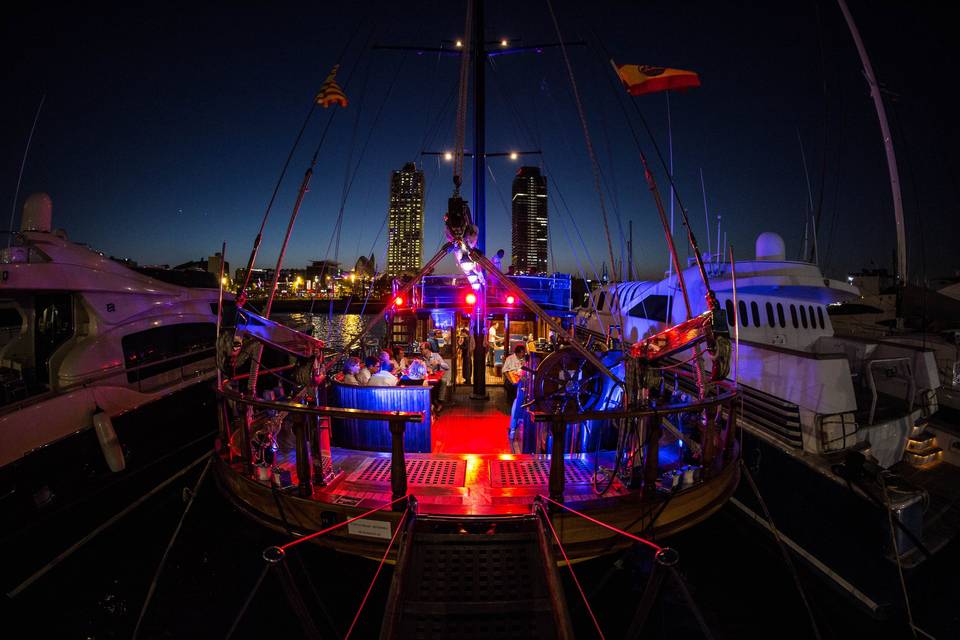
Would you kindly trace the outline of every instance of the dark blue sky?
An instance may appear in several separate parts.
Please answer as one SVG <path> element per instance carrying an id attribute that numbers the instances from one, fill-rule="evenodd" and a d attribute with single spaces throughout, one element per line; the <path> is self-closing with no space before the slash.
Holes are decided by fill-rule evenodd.
<path id="1" fill-rule="evenodd" d="M 352 103 L 331 125 L 287 258 L 291 267 L 325 256 L 346 184 L 352 178 L 338 256 L 347 263 L 372 249 L 383 264 L 385 233 L 375 242 L 386 213 L 389 171 L 410 160 L 423 161 L 427 177 L 426 254 L 441 242 L 441 216 L 451 189 L 449 167 L 418 152 L 451 148 L 457 60 L 370 49 L 370 43 L 436 44 L 462 34 L 464 2 L 447 2 L 296 3 L 267 8 L 253 4 L 101 8 L 36 6 L 8 9 L 2 32 L 6 73 L 0 164 L 0 214 L 7 225 L 23 149 L 41 95 L 47 94 L 25 170 L 16 215 L 26 194 L 43 189 L 54 199 L 55 224 L 100 250 L 146 263 L 176 263 L 211 254 L 226 240 L 232 266 L 244 263 L 281 166 L 319 84 L 354 33 L 340 76 Z M 791 257 L 798 253 L 807 198 L 797 131 L 803 139 L 816 204 L 824 187 L 820 243 L 824 266 L 832 276 L 870 264 L 889 265 L 895 240 L 892 209 L 879 130 L 854 47 L 836 5 L 831 2 L 764 3 L 668 2 L 554 2 L 564 37 L 590 42 L 569 50 L 604 178 L 614 249 L 623 246 L 618 225 L 634 220 L 635 260 L 647 275 L 667 266 L 665 243 L 600 43 L 620 62 L 657 64 L 699 71 L 702 88 L 671 96 L 677 182 L 701 243 L 707 242 L 699 170 L 703 169 L 713 234 L 718 213 L 739 258 L 752 257 L 754 237 L 763 229 L 783 234 Z M 958 206 L 954 80 L 958 53 L 945 9 L 853 0 L 851 5 L 882 83 L 899 96 L 891 111 L 904 189 L 911 275 L 943 276 L 957 268 Z M 496 57 L 488 75 L 488 150 L 541 148 L 550 180 L 551 242 L 558 269 L 577 271 L 572 244 L 587 271 L 578 239 L 582 236 L 597 269 L 607 254 L 588 158 L 560 52 L 550 49 L 541 54 Z M 526 44 L 553 40 L 556 36 L 544 2 L 487 1 L 488 38 L 521 37 Z M 306 133 L 269 221 L 259 264 L 273 264 L 295 195 L 329 113 L 318 110 Z M 517 164 L 495 158 L 488 181 L 488 250 L 510 249 L 509 186 Z M 666 145 L 665 95 L 636 99 L 665 151 Z M 645 133 L 641 139 L 665 194 L 669 189 Z"/>

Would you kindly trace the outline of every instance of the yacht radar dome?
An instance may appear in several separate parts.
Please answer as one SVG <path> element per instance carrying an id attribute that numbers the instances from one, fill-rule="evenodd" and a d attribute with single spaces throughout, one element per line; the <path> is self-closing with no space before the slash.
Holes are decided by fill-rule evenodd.
<path id="1" fill-rule="evenodd" d="M 774 232 L 764 232 L 758 235 L 755 245 L 756 260 L 761 261 L 781 261 L 785 260 L 786 253 L 784 240 L 780 235 Z"/>
<path id="2" fill-rule="evenodd" d="M 36 231 L 49 233 L 52 228 L 52 201 L 49 195 L 45 193 L 36 193 L 29 196 L 24 203 L 21 221 L 21 231 Z"/>

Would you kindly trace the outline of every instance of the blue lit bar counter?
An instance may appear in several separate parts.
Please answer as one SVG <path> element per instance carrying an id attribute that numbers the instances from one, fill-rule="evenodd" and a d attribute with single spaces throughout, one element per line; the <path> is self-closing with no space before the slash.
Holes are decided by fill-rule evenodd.
<path id="1" fill-rule="evenodd" d="M 431 412 L 430 387 L 379 387 L 358 386 L 335 382 L 331 386 L 332 396 L 330 404 L 336 407 L 355 409 L 384 411 L 422 412 L 424 417 L 422 423 L 405 423 L 404 451 L 426 453 L 431 451 Z M 386 452 L 391 452 L 391 435 L 388 422 L 378 421 L 334 418 L 332 426 L 331 441 L 333 445 L 350 449 Z"/>

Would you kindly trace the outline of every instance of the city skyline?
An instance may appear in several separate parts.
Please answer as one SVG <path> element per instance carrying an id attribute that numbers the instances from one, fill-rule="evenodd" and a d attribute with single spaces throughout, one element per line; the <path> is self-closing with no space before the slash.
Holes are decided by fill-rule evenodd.
<path id="1" fill-rule="evenodd" d="M 426 173 L 423 253 L 429 254 L 442 244 L 442 214 L 452 189 L 451 164 L 425 152 L 453 149 L 457 63 L 454 57 L 374 50 L 372 43 L 436 44 L 462 35 L 463 6 L 428 2 L 415 11 L 386 4 L 371 7 L 376 26 L 353 7 L 247 9 L 196 5 L 177 12 L 147 12 L 128 5 L 98 16 L 75 6 L 47 15 L 38 7 L 18 7 L 2 27 L 9 55 L 11 99 L 5 102 L 0 194 L 16 219 L 27 194 L 46 190 L 54 199 L 54 225 L 100 251 L 146 263 L 178 263 L 215 252 L 227 241 L 227 261 L 245 263 L 267 204 L 308 106 L 333 63 L 343 59 L 339 79 L 352 103 L 344 111 L 319 109 L 303 136 L 271 210 L 257 265 L 273 267 L 304 170 L 332 118 L 286 259 L 291 265 L 326 258 L 349 262 L 372 253 L 385 266 L 387 173 L 412 160 Z M 625 230 L 634 221 L 634 255 L 642 277 L 661 275 L 667 268 L 666 249 L 652 200 L 642 178 L 632 129 L 649 157 L 665 204 L 669 205 L 669 184 L 637 112 L 643 115 L 669 164 L 666 94 L 626 100 L 609 67 L 608 55 L 621 62 L 663 64 L 699 72 L 702 87 L 670 95 L 674 177 L 700 243 L 715 248 L 717 215 L 738 258 L 750 259 L 757 234 L 771 229 L 784 237 L 790 258 L 802 251 L 804 218 L 811 206 L 820 213 L 819 241 L 823 271 L 833 276 L 892 262 L 894 223 L 879 127 L 849 34 L 835 6 L 818 17 L 809 5 L 730 9 L 707 3 L 656 3 L 634 8 L 608 2 L 585 8 L 570 2 L 555 3 L 563 37 L 589 43 L 568 50 L 598 161 L 614 253 L 625 256 Z M 930 277 L 952 272 L 958 205 L 955 152 L 959 133 L 944 105 L 951 104 L 942 80 L 954 60 L 943 12 L 856 6 L 852 6 L 888 96 L 903 185 L 910 273 Z M 591 276 L 609 262 L 594 179 L 561 50 L 548 48 L 539 53 L 493 57 L 488 68 L 487 150 L 537 150 L 551 196 L 552 247 L 558 270 Z M 487 162 L 487 254 L 511 248 L 510 183 L 519 163 L 504 157 Z M 554 42 L 557 34 L 540 7 L 491 2 L 487 6 L 488 37 L 522 38 L 521 43 Z M 27 139 L 44 96 L 16 201 L 14 193 Z M 640 40 L 619 26 L 633 21 L 651 26 Z M 463 178 L 468 201 L 472 179 L 468 162 Z M 343 222 L 339 242 L 331 239 L 341 210 Z"/>
<path id="2" fill-rule="evenodd" d="M 512 184 L 512 238 L 511 242 L 512 250 L 511 265 L 517 273 L 543 274 L 548 272 L 549 235 L 548 198 L 546 179 L 542 176 L 538 167 L 522 166 L 518 170 Z"/>

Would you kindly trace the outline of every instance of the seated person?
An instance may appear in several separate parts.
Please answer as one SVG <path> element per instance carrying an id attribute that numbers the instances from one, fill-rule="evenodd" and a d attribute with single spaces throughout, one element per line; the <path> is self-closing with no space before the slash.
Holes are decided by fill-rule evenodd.
<path id="1" fill-rule="evenodd" d="M 361 360 L 357 357 L 351 357 L 346 359 L 343 366 L 343 371 L 342 382 L 345 384 L 360 385 L 361 383 L 357 377 L 361 368 Z"/>
<path id="2" fill-rule="evenodd" d="M 405 375 L 400 378 L 399 385 L 404 386 L 426 386 L 426 382 L 427 368 L 423 361 L 419 359 L 414 359 L 410 364 Z"/>
<path id="3" fill-rule="evenodd" d="M 398 382 L 397 378 L 391 373 L 392 367 L 389 362 L 385 363 L 378 363 L 378 368 L 370 377 L 367 383 L 367 386 L 397 386 Z"/>
<path id="4" fill-rule="evenodd" d="M 387 350 L 382 350 L 378 356 L 382 371 L 387 365 L 387 370 L 393 373 L 398 371 L 400 367 L 397 361 L 393 357 L 391 352 Z"/>
<path id="5" fill-rule="evenodd" d="M 437 353 L 432 350 L 430 344 L 426 341 L 421 343 L 420 348 L 420 352 L 429 373 L 433 373 L 449 370 L 449 366 L 443 358 Z M 438 412 L 442 407 L 443 392 L 445 385 L 445 381 L 441 378 L 432 388 L 431 396 L 436 407 L 435 412 Z"/>
<path id="6" fill-rule="evenodd" d="M 366 385 L 373 373 L 375 373 L 379 368 L 379 360 L 373 356 L 367 356 L 364 361 L 364 367 L 362 367 L 356 377 L 360 385 Z"/>
<path id="7" fill-rule="evenodd" d="M 406 357 L 404 346 L 399 345 L 392 348 L 392 358 L 395 365 L 394 372 L 399 372 L 406 371 L 410 364 L 411 360 Z"/>
<path id="8" fill-rule="evenodd" d="M 511 402 L 516 398 L 518 384 L 519 384 L 523 374 L 524 359 L 526 355 L 526 346 L 519 344 L 515 346 L 512 354 L 506 358 L 502 368 L 504 379 L 504 385 L 507 391 L 508 398 Z"/>

